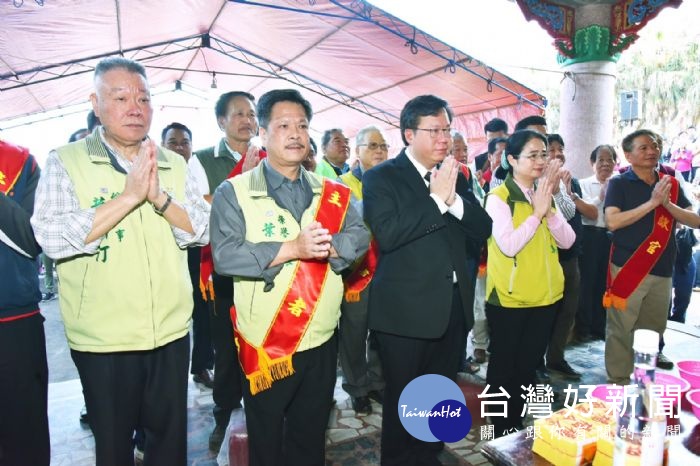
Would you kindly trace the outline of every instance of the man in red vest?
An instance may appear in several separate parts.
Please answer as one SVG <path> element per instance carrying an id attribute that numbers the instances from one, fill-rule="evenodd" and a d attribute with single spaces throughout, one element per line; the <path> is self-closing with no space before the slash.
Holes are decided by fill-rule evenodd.
<path id="1" fill-rule="evenodd" d="M 47 405 L 48 373 L 43 322 L 39 307 L 40 295 L 37 257 L 40 251 L 30 224 L 30 218 L 33 212 L 35 192 L 40 172 L 35 160 L 27 150 L 0 140 L 0 265 L 0 377 L 0 464 L 18 466 L 41 466 L 50 464 L 50 454 Z"/>
<path id="2" fill-rule="evenodd" d="M 638 130 L 623 138 L 622 148 L 632 168 L 610 180 L 606 195 L 604 208 L 607 227 L 613 234 L 607 289 L 602 302 L 607 309 L 607 321 L 605 359 L 609 383 L 627 384 L 633 368 L 633 331 L 637 329 L 650 329 L 663 334 L 666 327 L 672 284 L 671 280 L 676 248 L 674 231 L 677 222 L 696 228 L 700 225 L 700 216 L 687 209 L 691 205 L 674 177 L 663 174 L 657 169 L 660 155 L 659 145 L 653 132 L 646 130 Z"/>

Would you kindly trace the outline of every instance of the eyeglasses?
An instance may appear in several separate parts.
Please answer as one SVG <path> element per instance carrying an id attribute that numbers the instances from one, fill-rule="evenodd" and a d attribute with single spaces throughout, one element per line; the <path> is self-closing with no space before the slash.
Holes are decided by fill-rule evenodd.
<path id="1" fill-rule="evenodd" d="M 437 139 L 439 135 L 441 135 L 448 138 L 451 137 L 451 127 L 445 128 L 415 128 L 416 131 L 425 131 L 429 132 L 431 139 Z"/>
<path id="2" fill-rule="evenodd" d="M 358 144 L 357 147 L 366 146 L 371 151 L 373 151 L 379 148 L 383 151 L 387 151 L 390 147 L 390 145 L 384 143 L 380 144 L 375 142 L 370 142 L 372 143 L 364 144 Z"/>

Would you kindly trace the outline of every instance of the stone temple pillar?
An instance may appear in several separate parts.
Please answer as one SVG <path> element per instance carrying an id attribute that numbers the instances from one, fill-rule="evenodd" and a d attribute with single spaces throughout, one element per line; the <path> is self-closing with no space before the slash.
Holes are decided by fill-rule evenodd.
<path id="1" fill-rule="evenodd" d="M 578 179 L 592 175 L 589 158 L 591 151 L 600 144 L 615 144 L 620 141 L 613 141 L 613 118 L 615 98 L 616 66 L 614 62 L 596 60 L 565 65 L 566 76 L 561 85 L 560 102 L 560 122 L 559 131 L 566 145 L 567 166 Z"/>
<path id="2" fill-rule="evenodd" d="M 592 168 L 589 162 L 589 155 L 594 148 L 601 144 L 615 144 L 619 142 L 613 140 L 613 120 L 616 101 L 615 89 L 618 54 L 609 55 L 610 29 L 597 23 L 602 20 L 609 21 L 612 6 L 604 4 L 595 4 L 576 8 L 576 31 L 574 37 L 574 56 L 567 58 L 560 57 L 564 78 L 561 83 L 560 104 L 560 121 L 559 132 L 565 141 L 567 160 L 566 165 L 576 177 L 583 178 L 592 175 Z"/>

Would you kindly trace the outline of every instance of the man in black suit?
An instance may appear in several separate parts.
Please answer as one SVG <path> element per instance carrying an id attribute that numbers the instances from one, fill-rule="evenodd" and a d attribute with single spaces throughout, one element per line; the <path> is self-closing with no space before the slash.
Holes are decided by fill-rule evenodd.
<path id="1" fill-rule="evenodd" d="M 398 414 L 398 401 L 403 388 L 416 377 L 430 373 L 439 374 L 455 380 L 464 340 L 473 323 L 473 271 L 467 268 L 467 258 L 473 256 L 471 244 L 481 244 L 491 233 L 491 219 L 479 205 L 453 157 L 449 156 L 452 113 L 445 101 L 432 95 L 415 97 L 404 106 L 400 118 L 401 136 L 407 147 L 395 158 L 381 164 L 366 173 L 363 180 L 364 216 L 380 247 L 379 260 L 370 290 L 369 327 L 376 332 L 386 382 L 382 429 L 381 465 L 440 465 L 437 456 L 443 444 L 422 442 L 412 437 L 402 426 Z"/>

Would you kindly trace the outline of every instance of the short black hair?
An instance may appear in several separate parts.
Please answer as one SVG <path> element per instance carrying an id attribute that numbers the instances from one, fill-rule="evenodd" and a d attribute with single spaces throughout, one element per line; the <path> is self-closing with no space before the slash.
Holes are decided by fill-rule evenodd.
<path id="1" fill-rule="evenodd" d="M 547 140 L 544 135 L 536 131 L 527 129 L 517 130 L 508 138 L 505 150 L 505 154 L 506 160 L 508 155 L 512 155 L 515 160 L 519 159 L 521 153 L 528 142 L 533 139 L 540 139 L 547 147 Z M 513 173 L 512 165 L 509 164 L 508 173 Z"/>
<path id="2" fill-rule="evenodd" d="M 68 142 L 71 143 L 83 138 L 78 137 L 83 133 L 84 133 L 88 131 L 88 129 L 84 128 L 82 128 L 75 131 L 70 135 L 69 140 Z"/>
<path id="3" fill-rule="evenodd" d="M 447 113 L 450 124 L 453 118 L 453 114 L 447 102 L 439 97 L 432 95 L 421 95 L 409 100 L 404 106 L 400 114 L 400 130 L 402 139 L 405 145 L 409 145 L 405 137 L 405 130 L 410 129 L 416 129 L 420 118 L 426 116 L 437 116 L 443 108 Z"/>
<path id="4" fill-rule="evenodd" d="M 90 111 L 87 116 L 87 127 L 88 131 L 92 133 L 95 127 L 101 125 L 101 122 L 99 118 L 95 115 L 94 110 L 90 110 Z"/>
<path id="5" fill-rule="evenodd" d="M 503 137 L 498 137 L 489 141 L 487 151 L 488 154 L 493 154 L 495 153 L 497 149 L 497 145 L 501 143 L 507 143 L 508 139 Z"/>
<path id="6" fill-rule="evenodd" d="M 515 127 L 515 131 L 526 129 L 528 126 L 539 125 L 547 126 L 546 119 L 542 116 L 536 115 L 532 115 L 522 119 L 517 123 Z"/>
<path id="7" fill-rule="evenodd" d="M 590 163 L 596 163 L 598 156 L 599 152 L 603 150 L 608 150 L 612 155 L 614 161 L 617 161 L 617 154 L 615 149 L 612 145 L 605 144 L 597 146 L 591 153 L 590 156 Z"/>
<path id="8" fill-rule="evenodd" d="M 241 91 L 232 91 L 223 94 L 218 98 L 215 107 L 215 114 L 217 119 L 225 117 L 227 112 L 228 106 L 231 100 L 238 97 L 244 97 L 251 101 L 255 105 L 255 97 L 251 94 L 247 92 Z"/>
<path id="9" fill-rule="evenodd" d="M 177 122 L 173 122 L 165 127 L 162 131 L 161 136 L 161 141 L 165 144 L 165 138 L 168 131 L 172 129 L 176 129 L 181 130 L 185 132 L 189 135 L 190 141 L 192 140 L 192 133 L 190 129 L 185 125 Z"/>
<path id="10" fill-rule="evenodd" d="M 295 89 L 278 89 L 267 92 L 261 96 L 257 104 L 256 110 L 258 121 L 260 127 L 267 128 L 269 124 L 272 109 L 275 104 L 281 102 L 289 102 L 296 103 L 303 107 L 307 120 L 311 121 L 313 113 L 310 103 Z"/>
<path id="11" fill-rule="evenodd" d="M 146 71 L 143 65 L 136 61 L 122 57 L 117 56 L 115 57 L 109 57 L 102 60 L 96 65 L 94 72 L 94 79 L 96 79 L 109 71 L 116 69 L 123 69 L 131 73 L 137 74 L 141 75 L 144 79 L 147 79 Z"/>
<path id="12" fill-rule="evenodd" d="M 624 137 L 621 144 L 623 151 L 627 153 L 633 151 L 633 141 L 638 137 L 643 136 L 647 136 L 651 138 L 661 146 L 660 136 L 656 133 L 650 130 L 646 129 L 640 129 L 631 133 Z"/>
<path id="13" fill-rule="evenodd" d="M 548 147 L 552 142 L 555 142 L 559 143 L 562 147 L 566 147 L 562 137 L 558 134 L 556 133 L 552 133 L 547 135 L 547 143 Z"/>
<path id="14" fill-rule="evenodd" d="M 328 145 L 332 137 L 333 133 L 339 133 L 343 134 L 343 130 L 339 128 L 334 128 L 326 130 L 325 130 L 322 136 L 321 145 L 325 152 L 325 149 Z"/>
<path id="15" fill-rule="evenodd" d="M 508 132 L 508 123 L 503 120 L 499 118 L 494 118 L 485 124 L 484 128 L 484 132 L 497 132 L 502 131 L 507 134 Z"/>

